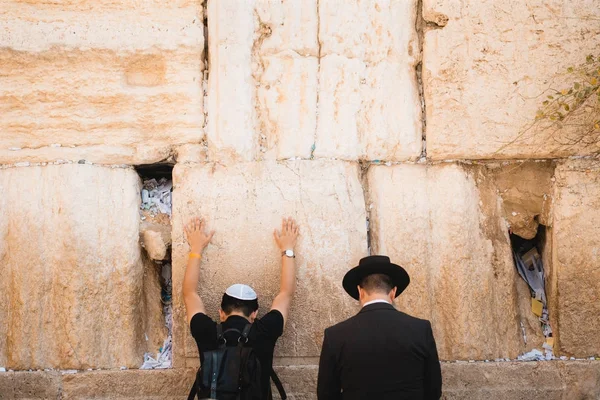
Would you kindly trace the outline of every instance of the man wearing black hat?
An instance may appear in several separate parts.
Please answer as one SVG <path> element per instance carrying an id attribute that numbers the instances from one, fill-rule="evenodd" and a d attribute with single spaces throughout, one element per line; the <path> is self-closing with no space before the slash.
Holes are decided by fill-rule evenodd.
<path id="1" fill-rule="evenodd" d="M 441 369 L 430 322 L 410 316 L 395 309 L 392 301 L 406 289 L 410 281 L 408 274 L 402 267 L 391 263 L 387 256 L 372 256 L 361 259 L 358 266 L 349 271 L 343 279 L 343 287 L 349 295 L 360 302 L 362 309 L 357 315 L 325 330 L 324 340 L 320 360 L 318 379 L 318 400 L 325 400 L 422 400 L 439 399 L 441 395 Z"/>

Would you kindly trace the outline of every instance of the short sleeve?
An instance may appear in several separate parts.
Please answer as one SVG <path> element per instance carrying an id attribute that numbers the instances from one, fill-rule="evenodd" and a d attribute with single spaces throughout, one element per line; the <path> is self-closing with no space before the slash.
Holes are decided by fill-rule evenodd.
<path id="1" fill-rule="evenodd" d="M 272 310 L 259 319 L 257 326 L 261 334 L 269 337 L 273 340 L 275 340 L 283 334 L 284 320 L 283 316 L 280 311 L 276 310 Z"/>
<path id="2" fill-rule="evenodd" d="M 216 323 L 204 313 L 196 313 L 192 318 L 190 322 L 190 327 L 191 333 L 198 345 L 199 351 L 202 352 L 214 349 L 216 345 Z"/>

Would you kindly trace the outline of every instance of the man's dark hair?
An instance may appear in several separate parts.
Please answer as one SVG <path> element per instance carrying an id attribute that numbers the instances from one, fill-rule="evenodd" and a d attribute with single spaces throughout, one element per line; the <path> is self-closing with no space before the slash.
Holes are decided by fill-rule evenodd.
<path id="1" fill-rule="evenodd" d="M 359 286 L 369 293 L 373 293 L 375 292 L 388 294 L 395 286 L 389 276 L 384 274 L 370 274 L 363 278 L 360 283 Z"/>
<path id="2" fill-rule="evenodd" d="M 225 293 L 222 298 L 221 308 L 225 314 L 230 314 L 235 311 L 244 313 L 242 314 L 249 318 L 251 314 L 259 308 L 258 301 L 257 299 L 251 300 L 241 300 L 228 295 Z"/>

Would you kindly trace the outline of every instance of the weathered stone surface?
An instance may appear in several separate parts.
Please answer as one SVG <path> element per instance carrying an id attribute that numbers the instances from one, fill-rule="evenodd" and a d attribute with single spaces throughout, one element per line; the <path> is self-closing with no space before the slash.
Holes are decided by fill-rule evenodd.
<path id="1" fill-rule="evenodd" d="M 153 304 L 148 304 L 143 288 L 144 266 L 142 262 L 139 243 L 139 178 L 133 170 L 73 164 L 41 167 L 8 168 L 0 170 L 0 190 L 3 194 L 0 213 L 0 264 L 4 268 L 0 278 L 3 300 L 0 306 L 0 326 L 3 342 L 0 348 L 0 365 L 11 369 L 59 368 L 68 369 L 138 367 L 145 351 L 155 351 L 159 341 L 147 327 L 159 326 L 162 319 L 159 294 Z M 164 339 L 164 331 L 157 334 Z"/>
<path id="2" fill-rule="evenodd" d="M 443 384 L 443 398 L 450 400 L 462 399 L 467 400 L 514 400 L 537 399 L 560 400 L 583 399 L 597 399 L 600 395 L 600 361 L 579 361 L 567 362 L 553 361 L 551 362 L 521 362 L 442 364 Z"/>
<path id="3" fill-rule="evenodd" d="M 145 212 L 143 220 L 140 225 L 140 238 L 142 246 L 143 246 L 152 260 L 163 260 L 169 255 L 168 251 L 171 245 L 171 228 L 170 219 L 167 214 L 162 214 L 158 217 L 153 217 L 150 212 Z"/>
<path id="4" fill-rule="evenodd" d="M 3 117 L 0 123 L 0 163 L 12 163 L 21 161 L 40 162 L 63 159 L 77 161 L 82 159 L 97 163 L 148 163 L 167 158 L 175 145 L 200 141 L 202 137 L 203 114 L 202 71 L 201 50 L 182 46 L 174 50 L 151 49 L 139 52 L 54 47 L 40 52 L 25 52 L 5 48 L 0 50 L 0 112 Z"/>
<path id="5" fill-rule="evenodd" d="M 32 1 L 28 0 L 5 0 L 0 13 L 0 42 L 2 46 L 20 50 L 38 52 L 60 44 L 70 48 L 107 48 L 123 50 L 146 49 L 158 47 L 172 50 L 181 45 L 203 49 L 203 21 L 201 3 L 194 0 L 179 0 L 167 2 L 155 0 L 141 0 L 134 3 L 121 1 L 105 0 Z"/>
<path id="6" fill-rule="evenodd" d="M 5 372 L 0 374 L 0 400 L 33 399 L 60 399 L 60 389 L 61 383 L 59 373 L 54 372 L 32 371 L 23 373 Z"/>
<path id="7" fill-rule="evenodd" d="M 423 56 L 423 74 L 427 127 L 427 155 L 433 159 L 526 158 L 557 157 L 574 154 L 590 154 L 599 150 L 598 145 L 572 145 L 572 139 L 578 136 L 578 126 L 570 126 L 560 129 L 544 127 L 527 130 L 549 89 L 561 89 L 574 83 L 577 78 L 566 74 L 567 68 L 584 62 L 587 55 L 600 53 L 599 33 L 600 2 L 596 0 L 571 2 L 538 0 L 518 3 L 494 0 L 473 1 L 423 0 L 423 16 L 427 21 L 439 21 L 439 16 L 446 16 L 449 22 L 441 29 L 426 29 Z"/>
<path id="8" fill-rule="evenodd" d="M 600 166 L 597 161 L 571 161 L 557 167 L 553 233 L 552 241 L 554 246 L 551 280 L 551 317 L 554 317 L 554 325 L 558 330 L 558 345 L 560 353 L 570 356 L 585 356 L 600 355 L 600 280 L 600 243 L 598 239 L 600 235 Z"/>
<path id="9" fill-rule="evenodd" d="M 285 3 L 264 1 L 239 3 L 233 0 L 208 2 L 208 14 L 211 73 L 209 79 L 208 114 L 208 131 L 209 156 L 212 161 L 225 160 L 287 159 L 293 157 L 309 158 L 315 145 L 314 156 L 354 160 L 360 158 L 403 160 L 419 157 L 421 150 L 421 112 L 414 68 L 418 52 L 415 31 L 415 4 L 411 2 L 393 2 L 387 5 L 363 2 L 358 5 L 311 1 Z M 226 24 L 216 22 L 224 19 L 231 22 Z"/>
<path id="10" fill-rule="evenodd" d="M 208 1 L 209 53 L 211 68 L 207 109 L 211 117 L 208 121 L 207 133 L 210 160 L 224 160 L 231 159 L 252 160 L 265 157 L 282 159 L 294 156 L 309 157 L 315 133 L 317 92 L 316 87 L 318 65 L 317 18 L 316 1 L 290 2 L 239 2 L 235 0 Z"/>
<path id="11" fill-rule="evenodd" d="M 202 82 L 203 20 L 201 3 L 187 0 L 164 3 L 154 0 L 137 1 L 135 5 L 107 0 L 93 1 L 41 2 L 6 0 L 0 12 L 0 111 L 3 117 L 0 123 L 0 163 L 7 164 L 23 161 L 38 162 L 61 160 L 83 160 L 106 164 L 155 162 L 166 158 L 173 153 L 173 146 L 184 143 L 200 142 L 204 120 Z"/>
<path id="12" fill-rule="evenodd" d="M 298 288 L 284 336 L 279 340 L 276 354 L 284 356 L 319 356 L 324 328 L 353 314 L 357 309 L 357 304 L 343 292 L 341 281 L 345 272 L 367 253 L 365 211 L 362 189 L 358 178 L 359 168 L 356 164 L 341 162 L 309 161 L 246 163 L 227 166 L 216 164 L 197 166 L 176 166 L 174 170 L 173 253 L 173 278 L 175 337 L 176 362 L 182 363 L 181 356 L 196 357 L 196 346 L 184 321 L 184 310 L 180 291 L 187 258 L 188 247 L 183 238 L 183 225 L 191 216 L 199 215 L 207 219 L 209 228 L 217 230 L 212 244 L 208 247 L 203 257 L 199 291 L 211 316 L 216 317 L 222 293 L 229 285 L 240 281 L 252 285 L 258 293 L 262 312 L 269 309 L 270 303 L 279 290 L 280 254 L 273 240 L 273 229 L 280 227 L 281 216 L 293 216 L 301 226 L 301 236 L 297 246 Z"/>
<path id="13" fill-rule="evenodd" d="M 525 239 L 532 239 L 537 235 L 539 224 L 551 226 L 551 213 L 552 209 L 554 165 L 552 162 L 526 162 L 520 163 L 503 164 L 502 166 L 492 166 L 488 169 L 493 178 L 499 194 L 503 201 L 502 205 L 503 215 L 513 233 Z"/>
<path id="14" fill-rule="evenodd" d="M 600 361 L 555 361 L 551 362 L 450 363 L 442 363 L 443 387 L 443 399 L 496 400 L 512 400 L 546 398 L 551 400 L 596 399 L 600 394 Z M 0 373 L 1 400 L 48 399 L 82 400 L 91 398 L 129 400 L 146 399 L 185 400 L 194 378 L 195 369 L 174 369 L 170 370 L 150 371 L 131 370 L 125 371 L 97 371 L 72 374 L 64 374 L 57 372 L 32 372 Z M 316 400 L 316 384 L 318 369 L 317 365 L 288 365 L 275 367 L 291 400 Z"/>
<path id="15" fill-rule="evenodd" d="M 170 369 L 164 370 L 145 371 L 139 370 L 115 371 L 97 371 L 66 375 L 62 375 L 62 400 L 82 400 L 91 398 L 100 399 L 116 399 L 131 400 L 135 399 L 168 400 L 182 400 L 186 399 L 195 377 L 195 370 L 189 369 Z"/>
<path id="16" fill-rule="evenodd" d="M 319 32 L 320 52 L 318 121 L 314 156 L 331 157 L 353 160 L 358 159 L 400 160 L 415 159 L 421 154 L 421 107 L 416 80 L 415 66 L 419 60 L 418 40 L 415 29 L 416 2 L 408 1 L 375 2 L 369 1 L 340 3 L 333 1 L 319 2 Z"/>
<path id="17" fill-rule="evenodd" d="M 373 253 L 387 255 L 407 269 L 411 278 L 411 285 L 398 299 L 399 309 L 415 316 L 431 320 L 441 359 L 493 359 L 501 357 L 514 357 L 525 348 L 520 330 L 515 280 L 520 279 L 516 274 L 508 241 L 508 231 L 502 220 L 495 191 L 478 169 L 468 171 L 454 164 L 434 166 L 416 165 L 371 166 L 368 173 L 371 214 L 370 221 Z"/>

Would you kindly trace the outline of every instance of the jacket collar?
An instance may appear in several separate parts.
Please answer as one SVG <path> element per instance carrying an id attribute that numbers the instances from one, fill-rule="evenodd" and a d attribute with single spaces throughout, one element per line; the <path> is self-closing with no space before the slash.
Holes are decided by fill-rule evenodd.
<path id="1" fill-rule="evenodd" d="M 391 304 L 387 303 L 383 303 L 377 302 L 379 303 L 374 303 L 366 306 L 362 308 L 359 314 L 365 312 L 373 311 L 378 310 L 396 310 L 394 306 Z"/>

